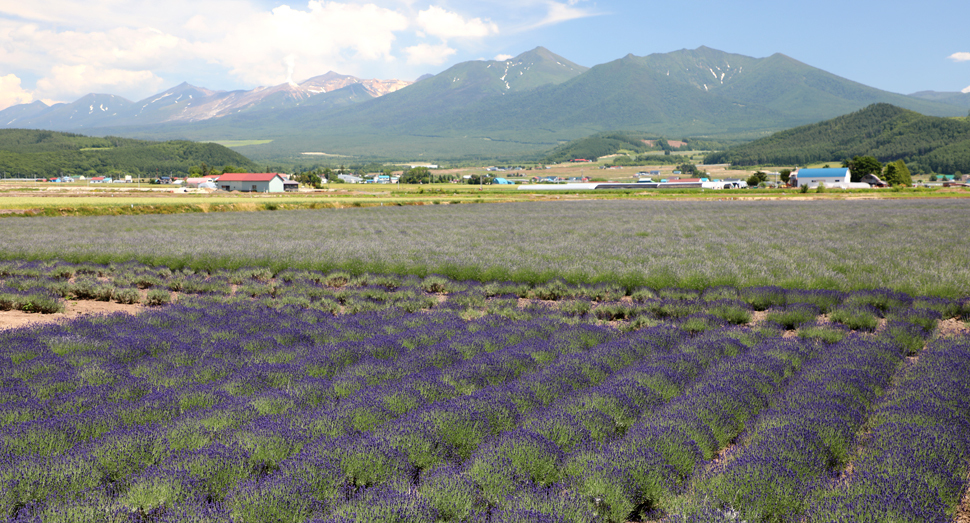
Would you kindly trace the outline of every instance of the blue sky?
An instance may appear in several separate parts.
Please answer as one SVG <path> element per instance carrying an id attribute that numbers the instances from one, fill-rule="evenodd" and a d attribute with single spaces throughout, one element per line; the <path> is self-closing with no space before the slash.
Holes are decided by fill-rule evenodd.
<path id="1" fill-rule="evenodd" d="M 117 94 L 133 100 L 143 99 L 184 81 L 211 89 L 232 90 L 304 80 L 331 70 L 364 78 L 412 80 L 425 73 L 436 74 L 464 60 L 505 58 L 541 45 L 581 65 L 592 66 L 631 54 L 642 55 L 705 46 L 760 58 L 779 52 L 816 67 L 877 88 L 905 94 L 921 90 L 970 91 L 970 40 L 967 36 L 970 2 L 927 0 L 917 3 L 818 0 L 814 2 L 745 2 L 699 0 L 693 3 L 625 0 L 308 0 L 295 1 L 263 0 L 0 0 L 0 108 L 32 101 L 72 101 L 90 92 Z"/>

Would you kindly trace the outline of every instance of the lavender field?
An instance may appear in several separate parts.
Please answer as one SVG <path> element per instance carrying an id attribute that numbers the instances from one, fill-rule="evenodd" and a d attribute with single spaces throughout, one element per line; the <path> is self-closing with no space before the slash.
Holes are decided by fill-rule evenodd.
<path id="1" fill-rule="evenodd" d="M 278 271 L 286 269 L 346 270 L 352 273 L 439 274 L 462 280 L 540 282 L 561 278 L 573 283 L 610 282 L 632 287 L 704 289 L 716 285 L 746 286 L 775 285 L 790 288 L 849 290 L 887 287 L 915 295 L 934 295 L 956 298 L 970 295 L 970 240 L 970 201 L 963 199 L 926 200 L 766 201 L 599 201 L 386 207 L 335 210 L 98 217 L 5 219 L 0 237 L 0 259 L 109 262 L 138 261 L 171 268 L 221 269 L 260 265 Z"/>
<path id="2" fill-rule="evenodd" d="M 142 314 L 97 316 L 0 332 L 0 517 L 12 522 L 471 522 L 780 521 L 952 522 L 957 515 L 970 468 L 970 336 L 941 328 L 968 320 L 970 300 L 882 290 L 787 289 L 780 286 L 630 287 L 614 283 L 459 281 L 444 277 L 241 267 L 204 271 L 125 263 L 113 264 L 0 261 L 0 295 L 17 304 L 44 296 L 54 305 L 73 299 L 138 300 L 152 307 Z"/>

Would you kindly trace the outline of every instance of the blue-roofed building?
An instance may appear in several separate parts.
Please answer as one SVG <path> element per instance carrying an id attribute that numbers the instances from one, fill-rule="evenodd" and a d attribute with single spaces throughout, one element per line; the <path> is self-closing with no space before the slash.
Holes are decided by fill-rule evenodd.
<path id="1" fill-rule="evenodd" d="M 848 168 L 818 168 L 814 169 L 799 169 L 796 174 L 797 183 L 796 187 L 807 186 L 810 188 L 818 187 L 819 184 L 823 184 L 828 188 L 841 188 L 845 189 L 850 187 L 850 172 Z"/>

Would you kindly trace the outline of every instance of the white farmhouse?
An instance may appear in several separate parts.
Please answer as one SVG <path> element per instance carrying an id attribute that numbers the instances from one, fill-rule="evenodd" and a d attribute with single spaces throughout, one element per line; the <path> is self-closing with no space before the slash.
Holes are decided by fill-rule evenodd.
<path id="1" fill-rule="evenodd" d="M 216 181 L 217 188 L 227 191 L 254 192 L 284 192 L 284 179 L 282 175 L 278 173 L 226 173 L 219 177 Z"/>
<path id="2" fill-rule="evenodd" d="M 796 174 L 797 182 L 797 187 L 807 186 L 810 188 L 815 188 L 822 184 L 827 188 L 840 188 L 845 189 L 850 188 L 851 181 L 849 168 L 817 168 L 815 169 L 799 169 Z"/>

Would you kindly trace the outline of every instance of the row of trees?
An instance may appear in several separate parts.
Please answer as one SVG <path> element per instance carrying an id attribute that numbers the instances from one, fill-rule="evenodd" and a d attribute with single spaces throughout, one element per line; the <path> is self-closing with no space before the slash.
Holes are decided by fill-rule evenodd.
<path id="1" fill-rule="evenodd" d="M 911 172 L 903 160 L 898 160 L 890 162 L 884 165 L 873 156 L 855 156 L 851 159 L 843 160 L 842 166 L 850 169 L 850 177 L 852 182 L 859 182 L 867 175 L 872 174 L 878 176 L 890 186 L 910 186 L 912 182 Z"/>

